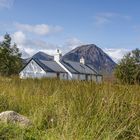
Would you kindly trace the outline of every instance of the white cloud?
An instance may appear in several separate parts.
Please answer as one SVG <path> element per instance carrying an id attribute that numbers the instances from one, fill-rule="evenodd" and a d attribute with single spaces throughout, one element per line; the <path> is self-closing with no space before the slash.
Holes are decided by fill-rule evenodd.
<path id="1" fill-rule="evenodd" d="M 0 0 L 0 7 L 3 8 L 11 8 L 13 5 L 15 0 Z"/>
<path id="2" fill-rule="evenodd" d="M 64 46 L 65 46 L 70 49 L 74 49 L 74 48 L 84 44 L 82 41 L 74 37 L 75 38 L 71 38 L 67 39 L 65 43 L 64 42 Z"/>
<path id="3" fill-rule="evenodd" d="M 97 25 L 103 25 L 111 22 L 116 19 L 123 20 L 128 20 L 126 21 L 131 20 L 131 17 L 126 15 L 122 15 L 117 13 L 109 12 L 104 12 L 102 13 L 97 13 L 94 17 L 94 23 Z"/>
<path id="4" fill-rule="evenodd" d="M 15 42 L 22 53 L 22 57 L 25 58 L 29 57 L 38 52 L 38 51 L 42 51 L 48 53 L 46 54 L 54 55 L 56 49 L 60 47 L 54 44 L 48 43 L 42 40 L 28 39 L 27 35 L 21 31 L 16 31 L 18 32 L 13 33 L 11 37 L 12 37 L 12 41 Z"/>
<path id="5" fill-rule="evenodd" d="M 12 36 L 13 42 L 15 42 L 19 45 L 21 45 L 25 43 L 26 41 L 26 36 L 22 31 L 19 31 L 15 32 Z"/>
<path id="6" fill-rule="evenodd" d="M 49 43 L 43 40 L 38 40 L 34 39 L 32 40 L 27 40 L 26 43 L 27 47 L 30 43 L 31 46 L 35 46 L 40 49 L 46 49 L 46 48 L 50 49 L 54 49 L 58 47 L 59 46 L 51 43 Z"/>
<path id="7" fill-rule="evenodd" d="M 11 37 L 12 37 L 12 41 L 17 44 L 17 45 L 19 49 L 22 53 L 22 57 L 24 58 L 29 57 L 31 53 L 30 48 L 29 48 L 24 44 L 26 44 L 26 40 L 27 40 L 26 36 L 22 31 L 18 31 L 14 33 L 13 33 Z"/>
<path id="8" fill-rule="evenodd" d="M 18 47 L 22 53 L 22 57 L 25 58 L 31 56 L 39 51 L 43 51 L 49 54 L 54 54 L 54 53 L 57 48 L 61 48 L 58 45 L 51 43 L 45 41 L 41 39 L 36 39 L 36 37 L 41 38 L 38 36 L 43 35 L 47 35 L 54 34 L 54 33 L 62 31 L 62 27 L 58 26 L 53 26 L 45 24 L 41 24 L 33 25 L 26 24 L 14 23 L 13 26 L 14 26 L 14 30 L 18 30 L 12 34 L 11 35 L 12 39 L 12 43 L 16 43 Z M 3 39 L 2 35 L 1 37 L 0 35 L 0 41 L 4 40 Z M 38 35 L 36 36 L 32 35 L 34 34 Z M 32 38 L 29 37 L 31 36 Z M 29 34 L 30 33 L 32 34 Z"/>
<path id="9" fill-rule="evenodd" d="M 108 18 L 100 16 L 96 16 L 95 19 L 95 23 L 98 25 L 106 24 L 107 23 L 111 21 L 108 19 Z"/>
<path id="10" fill-rule="evenodd" d="M 96 24 L 99 25 L 105 24 L 110 22 L 111 20 L 110 19 L 115 16 L 117 15 L 115 13 L 111 13 L 107 12 L 105 13 L 99 13 L 94 17 L 95 21 Z"/>
<path id="11" fill-rule="evenodd" d="M 55 49 L 43 49 L 39 51 L 41 51 L 53 56 L 57 53 L 56 52 L 57 48 Z M 61 51 L 61 50 L 60 49 L 60 51 Z"/>
<path id="12" fill-rule="evenodd" d="M 39 35 L 48 35 L 54 33 L 56 33 L 62 31 L 62 27 L 58 26 L 54 26 L 45 24 L 40 24 L 34 25 L 24 24 L 16 23 L 15 25 L 17 29 L 23 31 L 33 33 Z"/>
<path id="13" fill-rule="evenodd" d="M 29 56 L 31 56 L 35 53 L 36 53 L 35 47 L 34 49 L 32 48 L 25 47 L 27 48 L 23 48 L 22 51 L 26 52 Z"/>
<path id="14" fill-rule="evenodd" d="M 123 56 L 129 52 L 130 50 L 129 49 L 121 48 L 106 48 L 102 50 L 105 51 L 115 62 L 119 62 L 123 57 Z"/>
<path id="15" fill-rule="evenodd" d="M 0 36 L 0 41 L 1 43 L 4 39 L 3 36 Z"/>

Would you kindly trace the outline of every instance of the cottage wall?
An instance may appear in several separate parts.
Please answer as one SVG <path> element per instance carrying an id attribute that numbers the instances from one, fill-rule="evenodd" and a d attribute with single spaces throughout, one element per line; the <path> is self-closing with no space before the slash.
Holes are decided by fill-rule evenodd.
<path id="1" fill-rule="evenodd" d="M 98 82 L 97 81 L 97 75 L 92 75 L 92 81 Z"/>
<path id="2" fill-rule="evenodd" d="M 72 79 L 74 80 L 78 80 L 78 74 L 72 74 Z"/>
<path id="3" fill-rule="evenodd" d="M 86 75 L 84 74 L 80 74 L 80 80 L 86 80 Z"/>
<path id="4" fill-rule="evenodd" d="M 20 75 L 20 78 L 36 78 L 45 77 L 46 76 L 46 72 L 33 60 L 31 60 L 29 64 L 21 71 L 19 75 Z"/>
<path id="5" fill-rule="evenodd" d="M 88 81 L 91 81 L 92 79 L 92 75 L 88 75 Z"/>
<path id="6" fill-rule="evenodd" d="M 68 80 L 68 74 L 66 73 L 60 73 L 59 79 L 60 78 L 61 79 Z"/>
<path id="7" fill-rule="evenodd" d="M 57 76 L 57 74 L 55 73 L 47 72 L 45 76 L 43 77 L 50 78 L 56 78 Z"/>
<path id="8" fill-rule="evenodd" d="M 98 75 L 97 78 L 97 82 L 100 83 L 102 82 L 102 76 Z"/>
<path id="9" fill-rule="evenodd" d="M 72 79 L 75 80 L 85 80 L 86 78 L 85 74 L 72 74 Z"/>

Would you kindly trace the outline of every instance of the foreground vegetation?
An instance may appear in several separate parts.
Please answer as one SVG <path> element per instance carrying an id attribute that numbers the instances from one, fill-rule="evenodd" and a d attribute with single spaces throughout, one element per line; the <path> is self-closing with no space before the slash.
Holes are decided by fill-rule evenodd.
<path id="1" fill-rule="evenodd" d="M 96 84 L 92 82 L 64 81 L 54 80 L 55 79 L 49 80 L 45 79 L 39 80 L 35 79 L 21 80 L 17 78 L 0 78 L 0 112 L 8 110 L 13 110 L 19 113 L 28 117 L 32 121 L 33 125 L 28 128 L 20 128 L 19 126 L 10 124 L 4 124 L 0 123 L 0 139 L 7 140 L 63 140 L 134 140 L 140 140 L 140 86 L 134 85 L 130 86 L 124 85 L 115 85 L 107 83 L 101 84 Z"/>
<path id="2" fill-rule="evenodd" d="M 140 86 L 140 49 L 136 48 L 138 49 L 133 50 L 127 54 L 125 55 L 124 56 L 117 65 L 114 72 L 115 76 L 121 83 L 134 84 L 139 84 Z"/>

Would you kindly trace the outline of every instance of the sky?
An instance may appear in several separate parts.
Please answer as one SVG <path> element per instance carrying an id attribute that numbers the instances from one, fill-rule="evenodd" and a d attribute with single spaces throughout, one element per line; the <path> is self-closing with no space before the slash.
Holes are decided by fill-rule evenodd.
<path id="1" fill-rule="evenodd" d="M 80 45 L 87 44 L 95 44 L 102 49 L 116 62 L 117 62 L 122 58 L 124 54 L 136 48 L 140 48 L 140 15 L 139 17 L 140 9 L 140 0 L 0 0 L 0 41 L 2 41 L 5 33 L 9 33 L 12 37 L 12 41 L 16 43 L 23 55 L 23 58 L 29 57 L 39 51 L 43 51 L 49 54 L 54 55 L 56 49 L 59 48 L 63 54 L 64 54 L 71 50 Z"/>

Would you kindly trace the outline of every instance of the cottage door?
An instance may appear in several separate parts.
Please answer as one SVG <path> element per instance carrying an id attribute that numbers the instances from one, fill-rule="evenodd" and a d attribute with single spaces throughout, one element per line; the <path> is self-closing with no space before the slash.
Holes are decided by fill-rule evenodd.
<path id="1" fill-rule="evenodd" d="M 57 73 L 57 77 L 59 80 L 60 76 L 60 73 Z"/>

